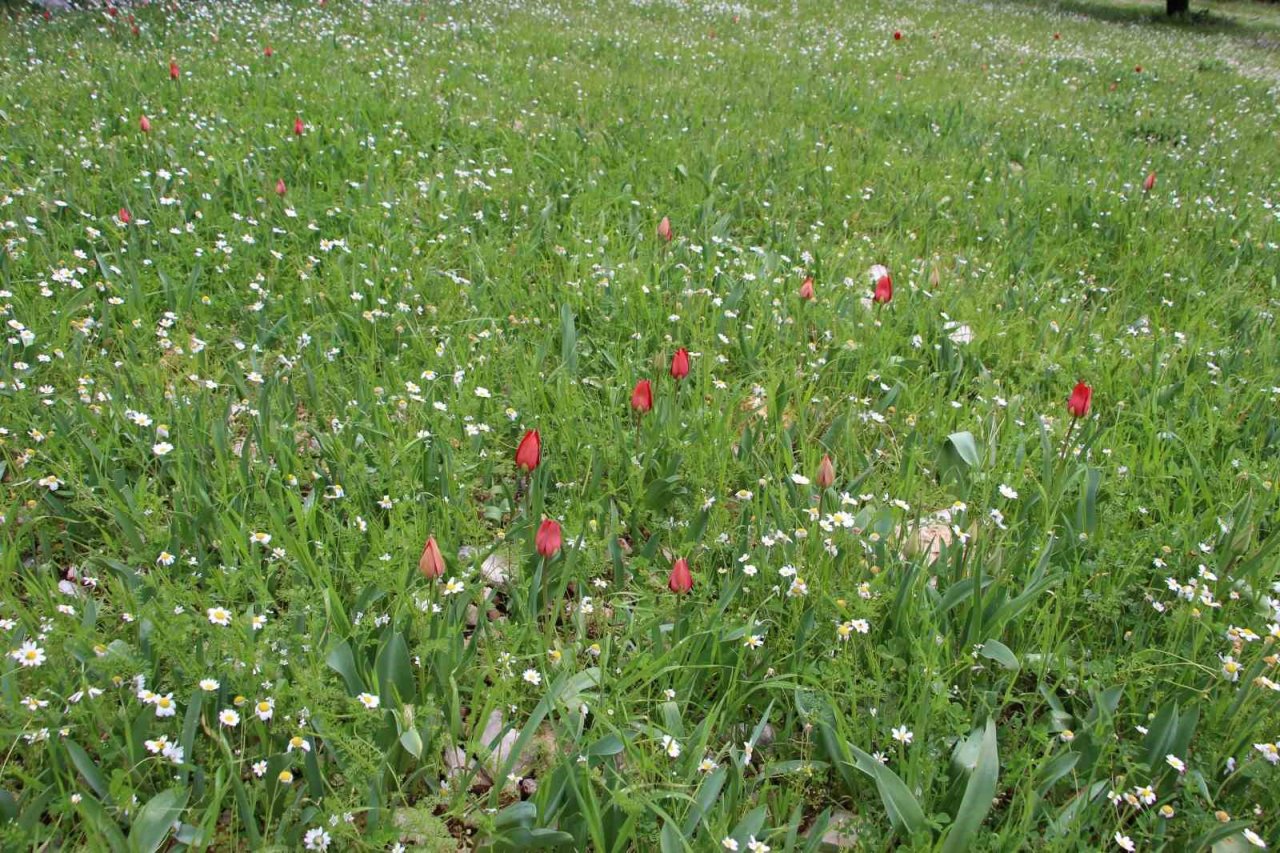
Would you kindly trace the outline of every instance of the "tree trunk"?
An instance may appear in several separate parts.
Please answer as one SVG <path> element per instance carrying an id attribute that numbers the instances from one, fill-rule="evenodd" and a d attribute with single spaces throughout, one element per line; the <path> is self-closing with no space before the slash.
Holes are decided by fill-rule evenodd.
<path id="1" fill-rule="evenodd" d="M 1187 13 L 1189 8 L 1189 0 L 1166 0 L 1167 4 L 1166 9 L 1168 16 L 1182 15 Z"/>

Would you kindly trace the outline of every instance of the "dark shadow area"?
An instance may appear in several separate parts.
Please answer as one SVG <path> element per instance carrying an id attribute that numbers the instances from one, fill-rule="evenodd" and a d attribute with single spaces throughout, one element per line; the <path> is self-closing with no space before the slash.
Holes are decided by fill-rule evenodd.
<path id="1" fill-rule="evenodd" d="M 1112 23 L 1156 27 L 1198 33 L 1229 35 L 1247 41 L 1251 46 L 1272 50 L 1280 48 L 1280 10 L 1272 4 L 1259 4 L 1259 15 L 1250 15 L 1233 7 L 1223 8 L 1202 2 L 1193 2 L 1188 14 L 1170 16 L 1166 12 L 1164 3 L 1143 5 L 1109 2 L 1105 0 L 1030 0 L 1030 5 L 1036 5 L 1051 11 L 1057 11 Z"/>

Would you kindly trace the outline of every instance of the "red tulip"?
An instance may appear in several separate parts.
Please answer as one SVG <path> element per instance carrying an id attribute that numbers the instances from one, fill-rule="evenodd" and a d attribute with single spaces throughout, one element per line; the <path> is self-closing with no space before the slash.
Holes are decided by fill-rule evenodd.
<path id="1" fill-rule="evenodd" d="M 798 294 L 800 298 L 807 301 L 815 299 L 814 280 L 812 276 L 808 276 L 803 281 Z"/>
<path id="2" fill-rule="evenodd" d="M 670 242 L 673 238 L 673 233 L 669 218 L 664 216 L 660 222 L 657 229 L 657 234 L 659 238 L 666 242 Z"/>
<path id="3" fill-rule="evenodd" d="M 893 34 L 893 40 L 898 41 L 902 39 L 902 32 L 895 30 Z"/>
<path id="4" fill-rule="evenodd" d="M 1134 71 L 1135 69 L 1135 73 L 1142 73 L 1143 69 L 1141 65 L 1136 65 Z"/>
<path id="5" fill-rule="evenodd" d="M 271 58 L 274 52 L 272 46 L 268 43 L 264 48 L 263 53 L 266 58 Z"/>
<path id="6" fill-rule="evenodd" d="M 631 398 L 631 407 L 638 412 L 642 414 L 651 410 L 653 406 L 652 392 L 650 380 L 642 379 L 637 382 L 633 390 Z"/>
<path id="7" fill-rule="evenodd" d="M 305 125 L 300 117 L 296 117 L 293 127 L 293 132 L 295 136 L 300 136 L 304 133 Z"/>
<path id="8" fill-rule="evenodd" d="M 46 9 L 42 14 L 43 20 L 48 21 L 51 19 L 51 15 L 50 11 Z"/>
<path id="9" fill-rule="evenodd" d="M 1144 192 L 1150 192 L 1155 187 L 1157 178 L 1156 172 L 1153 169 L 1144 180 L 1143 187 Z"/>
<path id="10" fill-rule="evenodd" d="M 151 130 L 151 124 L 147 116 L 145 114 L 140 117 L 139 124 L 140 130 L 144 133 L 149 133 Z"/>
<path id="11" fill-rule="evenodd" d="M 110 17 L 114 18 L 118 16 L 118 9 L 113 6 L 108 6 L 107 11 Z"/>
<path id="12" fill-rule="evenodd" d="M 287 191 L 286 185 L 283 178 L 279 178 L 276 183 L 275 190 L 278 195 L 283 197 Z"/>
<path id="13" fill-rule="evenodd" d="M 687 376 L 690 371 L 689 355 L 687 349 L 683 348 L 679 348 L 675 352 L 672 358 L 670 369 L 670 374 L 674 379 L 679 380 Z"/>
<path id="14" fill-rule="evenodd" d="M 1091 404 L 1092 388 L 1082 381 L 1076 384 L 1069 399 L 1067 406 L 1068 411 L 1073 418 L 1084 418 L 1088 414 Z"/>
<path id="15" fill-rule="evenodd" d="M 893 294 L 893 288 L 891 276 L 886 271 L 876 279 L 873 299 L 876 303 L 883 304 L 891 301 Z"/>
<path id="16" fill-rule="evenodd" d="M 1059 40 L 1060 38 L 1060 33 L 1055 32 L 1053 35 L 1053 39 L 1055 40 Z"/>
<path id="17" fill-rule="evenodd" d="M 535 537 L 535 545 L 537 553 L 548 560 L 553 557 L 561 550 L 562 538 L 561 527 L 554 519 L 545 519 L 541 522 Z"/>
<path id="18" fill-rule="evenodd" d="M 692 590 L 694 583 L 686 560 L 682 558 L 676 560 L 673 564 L 669 575 L 668 586 L 671 591 L 677 594 L 686 594 Z"/>
<path id="19" fill-rule="evenodd" d="M 819 487 L 823 489 L 829 488 L 834 483 L 835 477 L 835 472 L 833 463 L 829 455 L 824 454 L 817 474 L 816 481 Z"/>
<path id="20" fill-rule="evenodd" d="M 118 212 L 118 218 L 124 225 L 128 225 L 132 219 L 131 213 L 126 207 L 121 207 Z"/>
<path id="21" fill-rule="evenodd" d="M 428 580 L 435 580 L 443 575 L 445 568 L 444 558 L 435 539 L 432 535 L 426 542 L 419 563 L 419 570 Z"/>
<path id="22" fill-rule="evenodd" d="M 171 59 L 169 63 L 169 76 L 171 80 L 178 80 L 180 76 L 180 70 L 178 65 L 175 60 Z"/>
<path id="23" fill-rule="evenodd" d="M 541 445 L 539 432 L 535 429 L 527 431 L 519 443 L 515 456 L 517 467 L 530 472 L 537 468 L 540 463 Z"/>

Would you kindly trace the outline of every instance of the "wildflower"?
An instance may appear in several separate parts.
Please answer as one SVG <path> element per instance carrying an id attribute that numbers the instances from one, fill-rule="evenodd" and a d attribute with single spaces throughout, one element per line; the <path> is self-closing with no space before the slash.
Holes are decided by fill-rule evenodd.
<path id="1" fill-rule="evenodd" d="M 905 725 L 892 728 L 892 735 L 893 739 L 904 745 L 911 745 L 914 735 Z"/>
<path id="2" fill-rule="evenodd" d="M 288 785 L 292 783 L 294 779 L 293 773 L 289 769 L 284 769 L 278 774 L 277 778 L 280 784 Z"/>
<path id="3" fill-rule="evenodd" d="M 1169 753 L 1165 758 L 1166 764 L 1174 769 L 1179 773 L 1183 773 L 1187 770 L 1185 763 L 1178 756 Z"/>
<path id="4" fill-rule="evenodd" d="M 1254 846 L 1260 848 L 1266 848 L 1267 844 L 1263 838 L 1250 828 L 1245 828 L 1243 831 L 1243 835 L 1248 842 Z"/>
<path id="5" fill-rule="evenodd" d="M 306 752 L 311 752 L 311 744 L 303 737 L 299 735 L 294 735 L 289 741 L 285 752 L 291 752 L 297 749 Z"/>
<path id="6" fill-rule="evenodd" d="M 669 243 L 673 237 L 673 233 L 669 218 L 664 215 L 657 228 L 657 236 L 662 240 Z"/>
<path id="7" fill-rule="evenodd" d="M 1092 388 L 1081 380 L 1075 386 L 1069 398 L 1067 407 L 1070 415 L 1075 418 L 1081 418 L 1086 416 L 1090 410 L 1092 393 Z"/>
<path id="8" fill-rule="evenodd" d="M 1231 682 L 1238 681 L 1242 665 L 1231 656 L 1223 656 L 1222 662 L 1221 672 L 1224 678 Z"/>
<path id="9" fill-rule="evenodd" d="M 737 853 L 739 850 L 739 843 L 731 837 L 725 837 L 721 842 L 721 846 L 723 849 L 732 853 Z"/>
<path id="10" fill-rule="evenodd" d="M 156 696 L 153 702 L 155 709 L 155 713 L 157 717 L 171 717 L 175 715 L 177 711 L 177 704 L 173 699 L 172 693 L 161 696 Z"/>
<path id="11" fill-rule="evenodd" d="M 662 735 L 662 743 L 663 749 L 670 758 L 678 758 L 681 753 L 681 749 L 680 745 L 675 739 L 668 735 Z"/>
<path id="12" fill-rule="evenodd" d="M 322 851 L 327 850 L 331 842 L 331 836 L 321 827 L 316 827 L 307 831 L 303 838 L 305 850 L 311 850 Z"/>
<path id="13" fill-rule="evenodd" d="M 526 432 L 518 445 L 515 456 L 516 468 L 531 472 L 540 464 L 541 445 L 539 432 L 535 429 Z"/>
<path id="14" fill-rule="evenodd" d="M 1142 187 L 1144 192 L 1150 192 L 1155 187 L 1157 179 L 1157 174 L 1153 169 L 1146 177 L 1143 182 Z"/>
<path id="15" fill-rule="evenodd" d="M 28 640 L 23 642 L 19 648 L 12 651 L 10 656 L 23 667 L 38 667 L 46 661 L 45 651 L 33 641 Z"/>
<path id="16" fill-rule="evenodd" d="M 293 126 L 293 131 L 294 135 L 299 137 L 304 134 L 305 125 L 300 117 L 296 117 Z"/>
<path id="17" fill-rule="evenodd" d="M 749 837 L 747 846 L 750 853 L 770 853 L 771 847 L 763 842 L 757 840 L 753 835 Z"/>
<path id="18" fill-rule="evenodd" d="M 426 542 L 419 563 L 419 569 L 423 576 L 430 580 L 437 580 L 443 575 L 445 568 L 444 559 L 434 536 L 430 536 Z"/>
<path id="19" fill-rule="evenodd" d="M 206 692 L 214 692 L 220 687 L 219 683 L 216 679 L 208 678 L 204 678 L 198 684 L 199 688 Z"/>
<path id="20" fill-rule="evenodd" d="M 643 379 L 638 381 L 634 387 L 630 403 L 631 407 L 640 414 L 646 413 L 652 409 L 653 405 L 652 391 L 650 380 Z"/>
<path id="21" fill-rule="evenodd" d="M 151 124 L 147 116 L 144 113 L 139 120 L 139 127 L 142 133 L 149 133 L 151 130 Z"/>
<path id="22" fill-rule="evenodd" d="M 282 197 L 287 193 L 287 188 L 283 178 L 279 178 L 276 183 L 275 187 L 275 191 L 278 196 Z"/>
<path id="23" fill-rule="evenodd" d="M 265 774 L 268 766 L 266 761 L 260 760 L 253 763 L 251 767 L 252 771 L 257 778 L 262 778 Z"/>
<path id="24" fill-rule="evenodd" d="M 764 640 L 762 636 L 758 634 L 748 634 L 744 641 L 744 645 L 752 649 L 758 649 L 763 646 Z"/>
<path id="25" fill-rule="evenodd" d="M 686 348 L 679 348 L 675 352 L 672 358 L 670 368 L 670 375 L 677 381 L 682 379 L 690 373 L 690 367 L 689 354 Z"/>
<path id="26" fill-rule="evenodd" d="M 1162 818 L 1168 819 L 1173 817 L 1175 813 L 1174 809 L 1171 805 L 1166 803 L 1159 808 L 1158 813 Z"/>
<path id="27" fill-rule="evenodd" d="M 254 710 L 259 719 L 265 722 L 271 720 L 274 714 L 275 703 L 274 698 L 269 697 L 256 703 Z"/>
<path id="28" fill-rule="evenodd" d="M 1135 852 L 1136 846 L 1130 837 L 1118 831 L 1114 834 L 1114 839 L 1117 845 L 1129 853 Z"/>
<path id="29" fill-rule="evenodd" d="M 270 544 L 272 537 L 269 533 L 259 531 L 251 533 L 249 538 L 251 544 L 266 546 Z"/>
<path id="30" fill-rule="evenodd" d="M 885 304 L 892 300 L 893 292 L 892 279 L 887 269 L 882 265 L 877 264 L 872 267 L 869 272 L 874 285 L 873 301 L 878 304 Z"/>
<path id="31" fill-rule="evenodd" d="M 231 613 L 225 609 L 220 607 L 207 608 L 207 615 L 208 621 L 212 624 L 224 627 L 230 624 L 231 618 Z"/>
<path id="32" fill-rule="evenodd" d="M 380 704 L 380 698 L 372 694 L 366 692 L 360 693 L 357 697 L 358 701 L 368 710 L 374 710 L 378 708 Z"/>
<path id="33" fill-rule="evenodd" d="M 1018 492 L 1014 489 L 1006 484 L 1001 483 L 999 487 L 1000 494 L 1005 498 L 1009 500 L 1016 500 L 1018 497 Z"/>
<path id="34" fill-rule="evenodd" d="M 132 216 L 129 210 L 125 207 L 121 207 L 118 212 L 117 217 L 123 225 L 127 225 L 132 221 Z"/>
<path id="35" fill-rule="evenodd" d="M 529 668 L 524 671 L 522 677 L 524 681 L 536 687 L 540 685 L 542 679 L 541 674 L 535 669 Z"/>
<path id="36" fill-rule="evenodd" d="M 562 543 L 561 526 L 554 519 L 544 519 L 541 523 L 535 536 L 535 547 L 538 554 L 546 559 L 551 559 L 560 551 Z"/>
<path id="37" fill-rule="evenodd" d="M 219 714 L 219 720 L 220 724 L 231 729 L 239 725 L 240 719 L 238 712 L 232 709 L 224 709 Z"/>
<path id="38" fill-rule="evenodd" d="M 811 301 L 815 299 L 814 280 L 812 276 L 807 276 L 803 281 L 798 293 L 799 298 L 806 301 Z"/>
<path id="39" fill-rule="evenodd" d="M 175 60 L 171 59 L 169 63 L 169 76 L 171 80 L 178 80 L 180 76 L 180 70 L 178 64 Z"/>
<path id="40" fill-rule="evenodd" d="M 817 485 L 822 489 L 827 489 L 834 483 L 835 477 L 835 471 L 833 463 L 829 455 L 825 454 L 820 464 L 816 478 Z"/>
<path id="41" fill-rule="evenodd" d="M 687 561 L 681 557 L 674 562 L 669 574 L 668 587 L 674 593 L 682 595 L 691 591 L 694 584 Z"/>

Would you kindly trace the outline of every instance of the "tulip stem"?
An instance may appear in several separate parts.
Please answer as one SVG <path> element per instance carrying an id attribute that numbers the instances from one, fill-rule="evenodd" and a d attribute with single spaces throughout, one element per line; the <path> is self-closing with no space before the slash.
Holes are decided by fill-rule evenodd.
<path id="1" fill-rule="evenodd" d="M 1075 429 L 1077 418 L 1072 418 L 1065 436 L 1060 457 L 1060 461 L 1065 461 L 1070 447 L 1070 441 Z"/>

